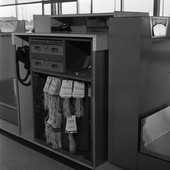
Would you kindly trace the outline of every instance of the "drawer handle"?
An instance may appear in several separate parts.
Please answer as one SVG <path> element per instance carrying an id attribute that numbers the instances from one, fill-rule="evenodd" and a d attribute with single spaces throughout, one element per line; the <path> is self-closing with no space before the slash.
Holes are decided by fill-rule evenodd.
<path id="1" fill-rule="evenodd" d="M 40 62 L 36 61 L 35 64 L 37 66 L 41 66 L 43 64 Z"/>
<path id="2" fill-rule="evenodd" d="M 39 46 L 35 46 L 35 50 L 40 51 L 41 49 L 41 47 Z"/>
<path id="3" fill-rule="evenodd" d="M 56 64 L 52 64 L 52 68 L 56 69 L 57 67 L 58 69 L 58 65 Z"/>
<path id="4" fill-rule="evenodd" d="M 52 48 L 51 51 L 54 52 L 58 52 L 59 51 L 58 48 Z"/>

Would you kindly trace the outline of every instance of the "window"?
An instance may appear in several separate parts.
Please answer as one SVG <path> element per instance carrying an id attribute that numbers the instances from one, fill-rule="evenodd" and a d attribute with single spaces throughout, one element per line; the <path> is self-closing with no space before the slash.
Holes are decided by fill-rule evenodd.
<path id="1" fill-rule="evenodd" d="M 93 6 L 92 4 L 93 8 L 93 13 L 102 13 L 113 12 L 114 10 L 114 0 L 93 0 Z"/>
<path id="2" fill-rule="evenodd" d="M 62 14 L 76 14 L 77 12 L 77 3 L 75 2 L 64 2 L 66 3 L 62 3 Z"/>
<path id="3" fill-rule="evenodd" d="M 79 11 L 77 12 L 81 14 L 86 13 L 91 13 L 91 0 L 78 0 L 78 9 Z"/>
<path id="4" fill-rule="evenodd" d="M 160 11 L 160 15 L 163 16 L 170 16 L 170 0 L 161 0 L 161 5 L 160 9 L 161 7 Z"/>
<path id="5" fill-rule="evenodd" d="M 121 11 L 121 10 L 125 11 L 142 12 L 147 12 L 152 16 L 153 14 L 154 0 L 79 0 L 71 2 L 72 1 L 68 2 L 56 3 L 45 0 L 0 0 L 0 17 L 11 17 L 13 16 L 26 21 L 26 25 L 32 23 L 33 17 L 33 15 L 37 15 L 36 14 L 40 15 L 42 14 L 47 15 L 68 14 L 77 14 L 104 13 L 108 13 L 116 11 Z M 161 8 L 160 6 L 161 11 L 160 12 L 161 16 L 170 16 L 170 0 L 160 0 Z"/>
<path id="6" fill-rule="evenodd" d="M 23 3 L 34 2 L 43 1 L 41 0 L 17 0 L 17 3 Z"/>
<path id="7" fill-rule="evenodd" d="M 44 15 L 51 15 L 51 4 L 44 4 Z"/>
<path id="8" fill-rule="evenodd" d="M 123 3 L 124 1 L 123 6 L 123 11 L 127 11 L 142 12 L 149 12 L 149 16 L 150 14 L 152 17 L 153 13 L 153 6 L 154 0 L 124 0 Z"/>
<path id="9" fill-rule="evenodd" d="M 1 7 L 0 10 L 0 17 L 16 17 L 16 6 L 3 6 L 5 7 Z"/>
<path id="10" fill-rule="evenodd" d="M 35 3 L 35 4 L 19 5 L 17 7 L 18 15 L 18 19 L 21 20 L 25 20 L 26 30 L 26 31 L 31 30 L 32 30 L 33 26 L 33 15 L 36 14 L 42 14 L 42 4 L 40 3 Z"/>
<path id="11" fill-rule="evenodd" d="M 115 0 L 114 3 L 115 11 L 121 11 L 121 0 Z"/>
<path id="12" fill-rule="evenodd" d="M 15 4 L 15 0 L 0 0 L 0 5 Z"/>
<path id="13" fill-rule="evenodd" d="M 41 1 L 43 0 L 7 0 L 0 0 L 0 6 L 1 4 L 0 11 L 0 17 L 16 17 L 20 20 L 25 20 L 26 30 L 32 30 L 33 26 L 33 15 L 37 14 L 41 15 L 42 13 L 42 5 Z M 27 4 L 22 4 L 22 5 L 19 3 L 29 3 Z M 16 4 L 18 5 L 13 5 Z"/>

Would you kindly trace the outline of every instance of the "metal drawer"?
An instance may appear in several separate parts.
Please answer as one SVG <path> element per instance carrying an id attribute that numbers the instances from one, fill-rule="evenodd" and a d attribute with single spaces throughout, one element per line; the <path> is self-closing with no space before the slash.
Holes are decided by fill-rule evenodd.
<path id="1" fill-rule="evenodd" d="M 34 53 L 41 53 L 46 54 L 59 55 L 63 55 L 64 53 L 64 51 L 63 46 L 50 44 L 31 44 L 31 52 Z"/>

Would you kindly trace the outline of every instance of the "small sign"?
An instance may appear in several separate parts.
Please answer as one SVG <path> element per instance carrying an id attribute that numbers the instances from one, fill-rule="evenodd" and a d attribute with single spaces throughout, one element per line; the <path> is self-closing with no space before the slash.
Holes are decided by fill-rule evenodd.
<path id="1" fill-rule="evenodd" d="M 69 117 L 67 117 L 66 123 L 66 127 L 65 132 L 68 133 L 77 133 L 77 126 L 76 121 L 76 117 L 77 116 L 73 115 Z"/>
<path id="2" fill-rule="evenodd" d="M 73 95 L 74 98 L 84 98 L 85 94 L 85 84 L 77 81 L 74 81 Z"/>
<path id="3" fill-rule="evenodd" d="M 46 80 L 45 86 L 44 86 L 43 90 L 44 92 L 48 92 L 48 90 L 52 80 L 52 77 L 48 76 Z"/>
<path id="4" fill-rule="evenodd" d="M 59 78 L 53 77 L 52 82 L 51 80 L 51 84 L 48 91 L 49 91 L 49 94 L 55 95 L 59 95 L 60 91 L 61 84 L 61 80 Z"/>
<path id="5" fill-rule="evenodd" d="M 89 85 L 88 90 L 88 97 L 91 97 L 91 87 Z"/>
<path id="6" fill-rule="evenodd" d="M 72 90 L 73 82 L 72 80 L 64 80 L 63 79 L 61 88 L 60 93 L 60 97 L 65 98 L 71 98 L 72 94 Z"/>

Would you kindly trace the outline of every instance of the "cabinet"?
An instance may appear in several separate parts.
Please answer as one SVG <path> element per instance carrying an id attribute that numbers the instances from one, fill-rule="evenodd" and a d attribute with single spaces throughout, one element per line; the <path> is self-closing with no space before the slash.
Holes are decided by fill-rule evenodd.
<path id="1" fill-rule="evenodd" d="M 14 43 L 16 39 L 20 39 L 29 45 L 30 55 L 32 85 L 28 89 L 28 94 L 31 88 L 32 95 L 27 98 L 28 103 L 32 102 L 32 108 L 29 108 L 30 111 L 22 109 L 21 114 L 21 123 L 25 122 L 21 127 L 21 136 L 30 141 L 59 155 L 91 169 L 94 169 L 102 163 L 107 161 L 107 121 L 108 117 L 107 114 L 108 110 L 107 94 L 108 76 L 107 65 L 108 59 L 107 38 L 107 34 L 102 33 L 96 34 L 72 34 L 68 33 L 50 34 L 14 34 Z M 62 116 L 61 135 L 61 141 L 62 147 L 55 147 L 49 142 L 47 142 L 46 133 L 46 127 L 47 118 L 49 118 L 49 110 L 44 108 L 44 92 L 43 90 L 48 77 L 56 78 L 62 81 L 65 80 L 74 82 L 82 82 L 85 86 L 85 94 L 82 100 L 82 104 L 84 108 L 84 116 L 76 119 L 77 129 L 77 133 L 71 134 L 76 144 L 76 149 L 74 153 L 70 151 L 69 145 L 70 143 L 68 135 L 65 131 L 66 129 L 66 122 L 67 118 L 63 117 L 63 103 L 64 99 L 56 95 L 54 99 L 59 98 L 60 112 Z M 69 100 L 72 115 L 74 115 L 75 104 L 73 96 Z M 22 95 L 19 100 L 27 97 Z M 20 91 L 27 87 L 21 87 Z M 23 134 L 27 131 L 27 135 Z"/>
<path id="2" fill-rule="evenodd" d="M 129 18 L 118 18 L 110 19 L 109 32 L 109 148 L 108 161 L 130 170 L 169 169 L 170 165 L 166 158 L 158 157 L 158 152 L 154 155 L 151 150 L 146 153 L 140 147 L 141 143 L 143 142 L 141 137 L 142 125 L 146 122 L 148 129 L 152 128 L 152 124 L 147 122 L 146 118 L 169 106 L 169 86 L 170 82 L 169 75 L 169 65 L 170 61 L 169 54 L 170 53 L 169 48 L 170 43 L 169 36 L 169 28 L 168 28 L 166 37 L 158 38 L 152 38 L 151 36 L 150 17 L 133 17 Z M 166 145 L 161 143 L 154 148 L 155 150 L 160 152 L 162 148 L 167 151 Z M 154 120 L 154 130 L 158 128 L 156 131 L 158 132 L 159 127 L 162 127 L 158 121 Z M 154 131 L 150 133 L 155 136 Z M 154 141 L 159 142 L 158 138 Z M 167 118 L 164 119 L 168 122 Z M 152 139 L 151 135 L 149 138 Z M 164 127 L 165 123 L 163 123 Z"/>

